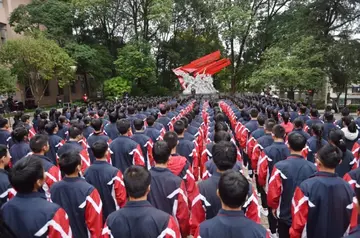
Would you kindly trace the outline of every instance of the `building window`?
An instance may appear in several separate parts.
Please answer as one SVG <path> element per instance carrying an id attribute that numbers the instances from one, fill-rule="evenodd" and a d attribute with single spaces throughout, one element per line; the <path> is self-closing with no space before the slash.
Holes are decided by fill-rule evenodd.
<path id="1" fill-rule="evenodd" d="M 352 87 L 352 93 L 360 93 L 360 87 L 358 86 L 354 87 Z"/>
<path id="2" fill-rule="evenodd" d="M 26 86 L 25 89 L 25 94 L 26 98 L 33 98 L 33 95 L 29 86 Z"/>
<path id="3" fill-rule="evenodd" d="M 76 83 L 72 83 L 71 86 L 71 91 L 74 95 L 76 92 Z"/>
<path id="4" fill-rule="evenodd" d="M 57 85 L 58 87 L 58 95 L 63 95 L 64 93 L 64 89 L 59 86 L 59 84 Z"/>
<path id="5" fill-rule="evenodd" d="M 0 45 L 4 44 L 6 41 L 6 26 L 5 24 L 1 24 L 0 22 Z M 0 2 L 0 6 L 1 8 L 1 4 Z M 1 0 L 0 1 L 1 3 Z"/>
<path id="6" fill-rule="evenodd" d="M 44 91 L 44 96 L 50 96 L 49 83 L 46 83 L 46 86 L 44 87 L 46 87 Z"/>

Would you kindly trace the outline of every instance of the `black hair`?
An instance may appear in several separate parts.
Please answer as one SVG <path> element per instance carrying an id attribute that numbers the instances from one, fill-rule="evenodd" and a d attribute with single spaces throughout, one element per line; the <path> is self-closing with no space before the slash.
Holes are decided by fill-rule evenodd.
<path id="1" fill-rule="evenodd" d="M 294 127 L 297 128 L 303 128 L 304 126 L 304 121 L 300 118 L 299 117 L 295 119 L 293 123 L 294 123 Z"/>
<path id="2" fill-rule="evenodd" d="M 103 123 L 101 119 L 93 119 L 91 122 L 91 128 L 92 126 L 95 131 L 100 131 L 102 127 Z"/>
<path id="3" fill-rule="evenodd" d="M 276 138 L 280 139 L 284 139 L 285 137 L 286 132 L 285 131 L 284 127 L 280 125 L 275 125 L 273 128 L 272 132 Z"/>
<path id="4" fill-rule="evenodd" d="M 341 130 L 337 129 L 333 129 L 329 131 L 328 140 L 334 144 L 336 146 L 343 152 L 346 152 L 347 148 L 346 146 L 344 134 Z"/>
<path id="5" fill-rule="evenodd" d="M 109 119 L 111 123 L 116 123 L 116 122 L 118 118 L 118 116 L 117 112 L 113 111 L 115 112 L 111 112 L 109 115 Z"/>
<path id="6" fill-rule="evenodd" d="M 122 119 L 118 121 L 117 121 L 116 125 L 118 130 L 121 135 L 125 135 L 128 131 L 129 130 L 131 125 L 130 126 L 130 122 L 126 119 Z"/>
<path id="7" fill-rule="evenodd" d="M 128 196 L 132 198 L 138 198 L 142 197 L 146 194 L 147 190 L 151 183 L 151 175 L 149 171 L 145 168 L 141 166 L 137 166 L 133 165 L 128 168 L 125 172 L 123 177 L 127 195 Z"/>
<path id="8" fill-rule="evenodd" d="M 69 135 L 69 138 L 74 139 L 80 135 L 82 135 L 82 129 L 76 126 L 71 126 L 68 131 Z"/>
<path id="9" fill-rule="evenodd" d="M 215 143 L 219 143 L 221 141 L 231 141 L 231 137 L 230 133 L 229 133 L 226 131 L 219 131 L 215 133 L 214 137 L 214 141 Z"/>
<path id="10" fill-rule="evenodd" d="M 55 112 L 58 111 L 54 108 L 52 108 L 49 113 L 49 117 L 50 121 L 55 121 Z"/>
<path id="11" fill-rule="evenodd" d="M 166 133 L 163 138 L 163 139 L 168 145 L 168 146 L 171 150 L 177 146 L 178 140 L 178 135 L 174 132 L 169 131 L 171 132 L 166 132 Z"/>
<path id="12" fill-rule="evenodd" d="M 342 159 L 343 154 L 339 148 L 330 144 L 328 144 L 321 148 L 318 153 L 318 157 L 321 162 L 326 168 L 335 169 L 339 164 Z"/>
<path id="13" fill-rule="evenodd" d="M 221 131 L 226 131 L 226 133 L 229 129 L 226 123 L 222 121 L 221 122 L 217 122 L 215 125 L 214 129 L 215 133 Z"/>
<path id="14" fill-rule="evenodd" d="M 45 128 L 46 124 L 47 126 L 48 120 L 44 119 L 40 119 L 39 121 L 38 119 L 37 128 L 37 133 L 41 133 L 42 134 L 46 133 Z"/>
<path id="15" fill-rule="evenodd" d="M 302 151 L 305 147 L 306 143 L 306 138 L 302 135 L 296 132 L 292 132 L 294 133 L 290 133 L 288 137 L 288 143 L 290 148 L 294 151 L 298 152 Z"/>
<path id="16" fill-rule="evenodd" d="M 105 113 L 103 110 L 99 110 L 97 114 L 98 114 L 99 117 L 103 117 Z"/>
<path id="17" fill-rule="evenodd" d="M 25 127 L 21 126 L 18 127 L 14 129 L 16 130 L 13 130 L 11 134 L 12 138 L 15 142 L 20 142 L 24 141 L 26 136 L 28 135 L 28 131 Z"/>
<path id="18" fill-rule="evenodd" d="M 256 108 L 252 108 L 250 111 L 250 113 L 249 113 L 252 118 L 257 118 L 259 113 L 259 112 Z"/>
<path id="19" fill-rule="evenodd" d="M 357 131 L 357 127 L 355 122 L 354 121 L 351 116 L 345 116 L 344 118 L 343 116 L 343 121 L 347 127 L 349 131 L 349 132 L 354 133 Z"/>
<path id="20" fill-rule="evenodd" d="M 153 147 L 153 156 L 156 163 L 160 164 L 164 164 L 167 162 L 168 162 L 169 157 L 171 154 L 171 150 L 168 145 L 167 142 L 163 141 L 159 141 L 155 143 Z"/>
<path id="21" fill-rule="evenodd" d="M 8 123 L 8 120 L 6 118 L 0 117 L 0 128 L 4 128 Z"/>
<path id="22" fill-rule="evenodd" d="M 56 122 L 52 121 L 48 122 L 45 126 L 45 130 L 48 135 L 53 135 L 54 133 L 54 131 L 58 125 L 57 124 Z"/>
<path id="23" fill-rule="evenodd" d="M 272 132 L 273 128 L 276 124 L 276 121 L 274 119 L 270 118 L 271 119 L 267 119 L 265 123 L 265 130 L 269 132 Z"/>
<path id="24" fill-rule="evenodd" d="M 155 122 L 155 117 L 151 115 L 147 117 L 146 121 L 148 125 L 149 126 L 153 126 L 153 125 Z"/>
<path id="25" fill-rule="evenodd" d="M 349 108 L 345 107 L 344 107 L 341 112 L 342 116 L 345 117 L 350 115 L 350 111 Z"/>
<path id="26" fill-rule="evenodd" d="M 259 125 L 260 126 L 264 126 L 266 118 L 264 117 L 266 116 L 260 115 L 257 117 L 257 121 Z"/>
<path id="27" fill-rule="evenodd" d="M 225 115 L 223 113 L 220 113 L 216 114 L 214 118 L 215 122 L 221 122 L 225 121 Z"/>
<path id="28" fill-rule="evenodd" d="M 160 112 L 162 115 L 166 114 L 167 110 L 167 108 L 163 106 L 163 107 L 160 108 Z"/>
<path id="29" fill-rule="evenodd" d="M 185 126 L 183 121 L 179 120 L 175 122 L 174 127 L 174 131 L 179 135 L 183 134 L 185 129 Z"/>
<path id="30" fill-rule="evenodd" d="M 42 113 L 41 111 L 40 115 L 39 113 L 40 119 L 47 120 L 48 116 L 48 113 L 43 111 Z"/>
<path id="31" fill-rule="evenodd" d="M 286 112 L 282 114 L 282 118 L 284 122 L 284 124 L 288 124 L 290 119 L 290 114 L 287 112 Z"/>
<path id="32" fill-rule="evenodd" d="M 239 208 L 244 205 L 249 191 L 249 183 L 245 177 L 238 171 L 228 170 L 221 175 L 218 186 L 219 195 L 223 203 L 227 206 L 231 208 Z"/>
<path id="33" fill-rule="evenodd" d="M 26 114 L 23 114 L 21 117 L 21 121 L 25 123 L 26 121 L 30 119 L 30 116 Z"/>
<path id="34" fill-rule="evenodd" d="M 300 107 L 300 112 L 301 114 L 305 114 L 307 110 L 307 107 L 303 106 Z"/>
<path id="35" fill-rule="evenodd" d="M 318 117 L 318 110 L 316 108 L 312 108 L 310 111 L 310 115 L 313 117 Z"/>
<path id="36" fill-rule="evenodd" d="M 78 151 L 69 151 L 64 153 L 60 156 L 59 163 L 60 170 L 67 175 L 73 174 L 76 170 L 77 165 L 81 165 L 81 159 L 80 155 Z"/>
<path id="37" fill-rule="evenodd" d="M 93 153 L 94 157 L 100 159 L 104 157 L 108 149 L 108 145 L 106 141 L 102 140 L 99 140 L 97 141 L 91 145 L 91 149 Z"/>
<path id="38" fill-rule="evenodd" d="M 90 125 L 92 120 L 91 117 L 88 116 L 83 119 L 83 123 L 87 126 L 89 126 Z"/>
<path id="39" fill-rule="evenodd" d="M 83 114 L 82 113 L 78 113 L 77 112 L 76 117 L 79 121 L 83 119 Z"/>
<path id="40" fill-rule="evenodd" d="M 1 158 L 7 155 L 8 150 L 6 145 L 0 144 L 0 158 Z"/>
<path id="41" fill-rule="evenodd" d="M 42 160 L 38 157 L 34 155 L 29 156 L 24 158 L 18 161 L 13 167 L 10 171 L 9 175 L 9 179 L 12 186 L 18 193 L 29 193 L 33 192 L 36 181 L 40 179 L 44 179 L 44 171 L 43 164 Z"/>
<path id="42" fill-rule="evenodd" d="M 188 128 L 188 123 L 189 125 L 188 120 L 186 117 L 182 117 L 180 120 L 184 123 L 184 127 L 187 128 Z"/>
<path id="43" fill-rule="evenodd" d="M 143 129 L 144 125 L 144 121 L 140 119 L 136 119 L 133 121 L 134 127 L 137 131 L 138 131 Z"/>
<path id="44" fill-rule="evenodd" d="M 217 143 L 214 145 L 212 150 L 213 160 L 216 166 L 220 171 L 224 171 L 233 168 L 236 162 L 237 156 L 237 150 L 235 146 L 232 142 L 224 141 L 220 141 L 222 142 Z"/>
<path id="45" fill-rule="evenodd" d="M 129 115 L 131 115 L 135 113 L 135 108 L 133 106 L 129 106 L 127 109 Z"/>
<path id="46" fill-rule="evenodd" d="M 40 153 L 42 150 L 44 146 L 48 145 L 48 136 L 43 134 L 36 134 L 35 136 L 30 139 L 30 141 L 29 145 L 32 152 L 36 153 Z"/>
<path id="47" fill-rule="evenodd" d="M 319 123 L 317 123 L 312 125 L 311 129 L 313 133 L 313 136 L 314 134 L 317 138 L 317 141 L 316 146 L 318 151 L 322 146 L 322 140 L 323 132 L 324 128 L 323 130 L 323 125 Z"/>
<path id="48" fill-rule="evenodd" d="M 324 114 L 324 119 L 328 122 L 333 122 L 334 118 L 334 116 L 332 112 L 330 111 L 326 111 Z"/>

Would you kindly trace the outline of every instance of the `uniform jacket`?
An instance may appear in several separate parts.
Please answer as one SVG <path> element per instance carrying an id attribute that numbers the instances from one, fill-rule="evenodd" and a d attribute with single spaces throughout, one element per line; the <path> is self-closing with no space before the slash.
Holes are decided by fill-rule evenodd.
<path id="1" fill-rule="evenodd" d="M 265 134 L 265 135 L 257 139 L 255 144 L 254 145 L 250 160 L 251 160 L 251 168 L 256 171 L 257 171 L 259 159 L 262 154 L 263 154 L 263 150 L 267 147 L 273 144 L 274 141 L 271 134 Z"/>
<path id="2" fill-rule="evenodd" d="M 86 170 L 84 176 L 87 182 L 95 187 L 99 193 L 103 204 L 103 221 L 105 221 L 109 214 L 117 210 L 125 205 L 126 201 L 126 192 L 123 180 L 123 176 L 121 172 L 106 161 L 95 160 L 93 164 Z"/>
<path id="3" fill-rule="evenodd" d="M 202 177 L 202 180 L 205 180 L 212 176 L 212 174 L 216 173 L 217 169 L 217 168 L 213 160 L 211 159 L 205 163 L 205 166 L 206 170 Z M 233 170 L 236 171 L 243 172 L 242 169 L 242 163 L 240 161 L 236 161 L 235 166 L 234 164 Z"/>
<path id="4" fill-rule="evenodd" d="M 161 139 L 160 138 L 160 131 L 154 127 L 153 126 L 149 126 L 145 129 L 144 134 L 149 137 L 150 137 L 154 144 L 157 140 Z"/>
<path id="5" fill-rule="evenodd" d="M 145 159 L 145 163 L 148 169 L 155 165 L 152 152 L 153 146 L 153 142 L 150 137 L 149 137 L 143 132 L 135 132 L 131 138 L 137 143 L 140 145 L 144 159 Z"/>
<path id="6" fill-rule="evenodd" d="M 8 145 L 9 140 L 11 139 L 11 135 L 9 131 L 4 129 L 0 129 L 0 144 L 7 145 Z"/>
<path id="7" fill-rule="evenodd" d="M 58 158 L 60 158 L 63 153 L 71 151 L 75 151 L 79 153 L 81 158 L 82 163 L 81 166 L 81 173 L 83 174 L 85 171 L 91 164 L 90 158 L 88 153 L 87 148 L 83 148 L 85 147 L 82 143 L 82 142 L 71 141 L 67 141 L 65 144 L 58 149 Z"/>
<path id="8" fill-rule="evenodd" d="M 175 175 L 167 168 L 163 168 L 153 167 L 150 171 L 152 179 L 151 180 L 151 189 L 148 195 L 148 200 L 154 207 L 174 216 L 177 220 L 179 224 L 180 230 L 183 237 L 187 237 L 190 233 L 190 226 L 189 222 L 190 214 L 188 206 L 188 198 L 186 194 L 186 186 L 184 181 L 179 177 Z"/>
<path id="9" fill-rule="evenodd" d="M 311 137 L 308 133 L 301 129 L 294 129 L 293 132 L 289 133 L 289 135 L 287 136 L 289 136 L 293 133 L 298 133 L 304 136 L 306 139 L 307 140 Z"/>
<path id="10" fill-rule="evenodd" d="M 83 134 L 86 139 L 88 139 L 88 138 L 94 131 L 94 129 L 90 126 L 85 126 L 85 128 L 83 130 Z"/>
<path id="11" fill-rule="evenodd" d="M 57 135 L 63 139 L 64 141 L 67 137 L 69 127 L 66 125 L 62 125 L 64 126 L 60 129 L 59 130 L 57 133 Z"/>
<path id="12" fill-rule="evenodd" d="M 315 155 L 318 151 L 317 144 L 317 140 L 318 140 L 316 136 L 313 136 L 307 140 L 307 145 L 304 151 L 304 157 L 307 157 L 307 160 L 313 163 L 315 163 Z M 321 138 L 321 148 L 327 144 L 328 144 L 328 142 Z"/>
<path id="13" fill-rule="evenodd" d="M 156 121 L 164 126 L 165 130 L 168 131 L 169 131 L 169 124 L 171 121 L 171 119 L 166 116 L 161 115 L 161 117 L 160 115 Z"/>
<path id="14" fill-rule="evenodd" d="M 46 154 L 46 155 L 51 161 L 54 165 L 57 165 L 57 154 L 58 150 L 65 142 L 62 138 L 55 134 L 51 135 L 49 135 L 49 150 Z"/>
<path id="15" fill-rule="evenodd" d="M 88 152 L 90 159 L 91 163 L 93 163 L 96 159 L 93 154 L 91 147 L 95 142 L 99 141 L 103 141 L 107 143 L 109 145 L 111 143 L 111 139 L 106 135 L 104 135 L 106 134 L 102 132 L 100 133 L 94 133 L 89 136 L 87 140 L 88 148 Z M 111 161 L 109 157 L 108 159 L 109 163 Z"/>
<path id="16" fill-rule="evenodd" d="M 302 237 L 300 236 L 306 234 L 308 238 L 335 238 L 342 237 L 348 233 L 349 227 L 352 228 L 357 226 L 357 212 L 355 199 L 353 190 L 351 188 L 346 182 L 335 174 L 324 172 L 317 172 L 315 175 L 301 183 L 295 192 L 292 204 L 292 214 L 293 220 L 289 235 L 293 238 Z"/>
<path id="17" fill-rule="evenodd" d="M 24 157 L 31 152 L 31 150 L 28 143 L 27 143 L 23 141 L 19 143 L 16 143 L 11 147 L 9 151 L 11 156 L 11 164 L 13 164 L 13 165 L 19 160 Z"/>
<path id="18" fill-rule="evenodd" d="M 55 203 L 59 204 L 65 210 L 68 215 L 73 235 L 73 237 L 100 237 L 103 225 L 102 214 L 102 202 L 99 193 L 93 186 L 86 182 L 84 178 L 78 177 L 74 178 L 64 177 L 62 181 L 54 184 L 51 189 L 51 200 Z"/>
<path id="19" fill-rule="evenodd" d="M 8 173 L 6 170 L 2 169 L 0 169 L 0 207 L 4 204 L 12 197 L 13 197 L 12 192 L 13 190 L 9 181 Z"/>
<path id="20" fill-rule="evenodd" d="M 336 174 L 340 177 L 344 177 L 345 174 L 352 170 L 353 170 L 357 169 L 358 165 L 357 166 L 356 160 L 350 150 L 345 150 L 347 151 L 343 153 L 343 157 L 341 163 L 337 166 L 335 170 Z"/>
<path id="21" fill-rule="evenodd" d="M 254 222 L 247 218 L 245 216 L 243 211 L 228 211 L 221 209 L 218 213 L 214 218 L 201 223 L 194 237 L 197 238 L 217 238 L 221 237 L 234 238 L 242 237 L 251 238 L 270 238 L 269 234 L 263 226 Z"/>
<path id="22" fill-rule="evenodd" d="M 146 238 L 160 237 L 169 238 L 179 238 L 181 237 L 178 225 L 174 218 L 167 213 L 155 208 L 147 201 L 130 201 L 126 203 L 125 207 L 120 210 L 113 213 L 109 216 L 103 231 L 104 238 L 117 237 L 137 238 L 141 237 Z"/>
<path id="23" fill-rule="evenodd" d="M 105 133 L 106 131 L 107 136 L 109 136 L 111 140 L 115 140 L 119 135 L 118 129 L 117 128 L 116 123 L 111 123 L 107 124 L 104 128 Z"/>
<path id="24" fill-rule="evenodd" d="M 198 169 L 199 167 L 198 162 L 198 157 L 195 145 L 195 143 L 184 139 L 185 138 L 179 138 L 179 142 L 176 150 L 179 155 L 183 156 L 188 160 L 191 165 L 194 172 L 194 175 L 197 181 L 198 175 Z"/>
<path id="25" fill-rule="evenodd" d="M 145 162 L 143 157 L 142 152 L 140 145 L 130 138 L 126 136 L 120 136 L 112 142 L 109 147 L 110 149 L 112 165 L 119 169 L 123 173 L 126 169 L 132 165 L 138 165 L 145 166 Z"/>
<path id="26" fill-rule="evenodd" d="M 324 140 L 328 140 L 328 136 L 330 131 L 338 128 L 337 127 L 334 123 L 325 122 L 323 125 L 323 138 Z"/>
<path id="27" fill-rule="evenodd" d="M 38 193 L 23 194 L 17 193 L 15 197 L 5 204 L 1 209 L 4 221 L 16 235 L 16 237 L 44 237 L 72 237 L 72 233 L 66 213 L 59 205 L 47 201 L 45 195 L 37 192 Z"/>
<path id="28" fill-rule="evenodd" d="M 277 211 L 277 216 L 282 220 L 289 225 L 291 225 L 291 203 L 294 192 L 297 186 L 298 186 L 305 180 L 315 173 L 317 169 L 314 164 L 306 160 L 302 157 L 297 155 L 290 155 L 287 159 L 279 162 L 275 164 L 270 178 L 268 187 L 267 200 L 269 208 L 276 209 Z"/>

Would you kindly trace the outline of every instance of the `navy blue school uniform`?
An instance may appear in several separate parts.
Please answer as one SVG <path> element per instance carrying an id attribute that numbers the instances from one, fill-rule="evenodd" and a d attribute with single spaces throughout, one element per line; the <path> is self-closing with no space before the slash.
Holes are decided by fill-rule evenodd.
<path id="1" fill-rule="evenodd" d="M 161 117 L 160 115 L 156 121 L 161 124 L 163 125 L 167 132 L 168 130 L 169 132 L 169 124 L 171 121 L 172 120 L 165 115 L 161 115 Z"/>
<path id="2" fill-rule="evenodd" d="M 83 130 L 83 135 L 87 140 L 89 136 L 93 133 L 94 133 L 94 129 L 90 126 L 85 126 Z"/>
<path id="3" fill-rule="evenodd" d="M 265 135 L 265 131 L 263 127 L 259 127 L 259 128 L 252 132 L 251 135 L 254 139 L 257 139 Z"/>
<path id="4" fill-rule="evenodd" d="M 0 169 L 0 207 L 7 202 L 8 198 L 9 198 L 9 194 L 11 187 L 9 180 L 8 173 L 6 170 L 2 169 Z"/>
<path id="5" fill-rule="evenodd" d="M 0 129 L 0 144 L 7 145 L 8 147 L 8 143 L 11 138 L 11 135 L 9 131 L 4 129 Z"/>
<path id="6" fill-rule="evenodd" d="M 310 119 L 306 121 L 306 124 L 311 131 L 311 127 L 316 124 L 323 124 L 324 122 L 318 118 L 310 118 Z"/>
<path id="7" fill-rule="evenodd" d="M 111 141 L 109 137 L 102 132 L 100 133 L 95 133 L 91 134 L 87 140 L 88 148 L 88 152 L 90 159 L 91 163 L 93 163 L 96 159 L 92 151 L 91 147 L 95 142 L 99 141 L 103 141 L 107 143 L 111 143 Z"/>
<path id="8" fill-rule="evenodd" d="M 25 237 L 62 237 L 67 236 L 71 238 L 72 234 L 66 212 L 58 204 L 49 202 L 46 199 L 44 193 L 35 192 L 27 194 L 17 193 L 15 197 L 1 207 L 1 211 L 5 223 L 14 233 L 18 238 Z"/>
<path id="9" fill-rule="evenodd" d="M 302 129 L 294 129 L 290 134 L 289 132 L 289 136 L 293 133 L 298 133 L 304 136 L 306 139 L 307 141 L 311 136 L 309 134 Z"/>
<path id="10" fill-rule="evenodd" d="M 80 177 L 76 177 L 72 178 L 68 177 L 64 177 L 63 180 L 54 184 L 51 189 L 51 199 L 54 203 L 58 204 L 65 210 L 68 215 L 71 228 L 72 229 L 73 237 L 95 237 L 100 237 L 103 225 L 102 214 L 102 202 L 98 191 L 84 179 Z"/>
<path id="11" fill-rule="evenodd" d="M 167 117 L 171 119 L 177 116 L 177 113 L 175 111 L 171 111 L 167 113 Z"/>
<path id="12" fill-rule="evenodd" d="M 139 144 L 141 149 L 144 160 L 146 165 L 150 164 L 150 160 L 152 160 L 153 159 L 148 157 L 151 156 L 152 152 L 153 143 L 150 137 L 149 137 L 143 132 L 135 132 L 131 138 L 132 139 L 137 143 Z"/>
<path id="13" fill-rule="evenodd" d="M 345 181 L 347 181 L 349 184 L 353 189 L 355 192 L 355 188 L 360 188 L 360 167 L 358 168 L 349 172 L 343 177 Z M 359 222 L 360 224 L 360 219 Z"/>
<path id="14" fill-rule="evenodd" d="M 142 152 L 140 145 L 130 138 L 126 136 L 119 136 L 118 138 L 113 141 L 112 142 L 109 147 L 111 155 L 111 157 L 112 165 L 119 169 L 122 173 L 124 173 L 126 169 L 132 165 L 138 165 L 145 166 L 145 162 L 143 157 Z"/>
<path id="15" fill-rule="evenodd" d="M 357 117 L 355 121 L 356 124 L 359 129 L 360 127 L 360 117 Z"/>
<path id="16" fill-rule="evenodd" d="M 28 143 L 27 143 L 23 141 L 19 143 L 15 143 L 9 150 L 11 157 L 11 162 L 13 165 L 19 160 L 24 157 L 31 152 L 31 150 Z"/>
<path id="17" fill-rule="evenodd" d="M 165 130 L 166 130 L 166 126 L 165 128 L 164 125 L 156 121 L 155 121 L 153 125 L 153 127 L 154 127 L 158 130 L 160 131 L 164 129 Z"/>
<path id="18" fill-rule="evenodd" d="M 351 220 L 352 215 L 356 217 L 357 213 L 354 192 L 346 182 L 335 174 L 324 172 L 317 172 L 315 175 L 301 183 L 295 192 L 293 202 L 294 211 L 293 222 L 290 232 L 291 237 L 299 237 L 306 232 L 307 238 L 333 238 L 344 237 L 351 226 L 356 228 L 356 224 L 355 220 Z"/>
<path id="19" fill-rule="evenodd" d="M 315 155 L 318 151 L 320 149 L 327 144 L 328 144 L 328 142 L 321 138 L 321 145 L 319 149 L 318 146 L 318 138 L 315 136 L 313 136 L 307 140 L 307 149 L 308 151 L 307 160 L 313 163 L 315 163 Z"/>
<path id="20" fill-rule="evenodd" d="M 105 126 L 110 122 L 108 120 L 104 118 L 100 118 L 102 122 L 102 125 Z"/>
<path id="21" fill-rule="evenodd" d="M 341 129 L 344 127 L 342 118 L 338 120 L 335 122 L 335 124 L 336 126 Z"/>
<path id="22" fill-rule="evenodd" d="M 299 117 L 299 115 L 297 111 L 293 111 L 291 112 L 290 113 L 290 118 L 291 122 L 294 122 L 295 119 Z"/>
<path id="23" fill-rule="evenodd" d="M 187 237 L 190 233 L 190 227 L 189 220 L 190 214 L 188 208 L 188 199 L 186 195 L 186 188 L 185 183 L 182 178 L 175 175 L 167 168 L 162 168 L 154 167 L 150 169 L 151 177 L 151 189 L 148 195 L 148 200 L 154 207 L 174 216 L 177 220 L 179 224 L 180 230 L 183 237 Z"/>
<path id="24" fill-rule="evenodd" d="M 347 238 L 356 238 L 360 237 L 360 225 L 358 226 L 352 230 L 349 234 L 350 235 L 345 237 Z"/>
<path id="25" fill-rule="evenodd" d="M 186 157 L 189 162 L 192 166 L 193 163 L 193 160 L 195 156 L 196 152 L 194 142 L 186 140 L 185 138 L 178 138 L 179 142 L 177 146 L 176 151 L 179 155 Z"/>
<path id="26" fill-rule="evenodd" d="M 63 139 L 57 135 L 55 134 L 51 134 L 53 135 L 49 135 L 49 150 L 46 154 L 46 155 L 51 161 L 54 165 L 57 165 L 57 153 L 59 148 L 65 143 Z"/>
<path id="27" fill-rule="evenodd" d="M 202 180 L 206 180 L 207 178 L 212 176 L 212 174 L 216 173 L 217 169 L 216 165 L 215 164 L 212 159 L 210 160 L 209 160 L 205 163 L 206 173 L 205 171 L 206 176 L 203 176 Z M 236 161 L 236 162 L 233 168 L 234 171 L 238 171 L 241 172 L 242 170 L 242 165 L 240 161 Z"/>
<path id="28" fill-rule="evenodd" d="M 114 167 L 106 161 L 95 160 L 93 164 L 86 170 L 84 176 L 87 182 L 95 187 L 99 193 L 103 204 L 103 221 L 106 221 L 106 218 L 113 212 L 124 206 L 126 202 L 126 193 L 124 185 L 122 173 L 118 169 Z"/>
<path id="29" fill-rule="evenodd" d="M 69 127 L 67 125 L 63 125 L 63 126 L 60 130 L 60 127 L 57 133 L 58 136 L 65 140 L 67 137 Z"/>
<path id="30" fill-rule="evenodd" d="M 198 128 L 199 128 L 201 124 L 200 125 L 196 127 L 192 125 L 188 125 L 188 129 L 187 127 L 186 132 L 190 133 L 191 135 L 195 136 L 198 134 L 199 130 Z"/>
<path id="31" fill-rule="evenodd" d="M 273 209 L 277 209 L 277 217 L 279 218 L 279 222 L 286 224 L 290 228 L 292 220 L 291 213 L 291 203 L 296 187 L 300 185 L 303 181 L 307 179 L 314 174 L 317 170 L 316 166 L 313 163 L 306 160 L 301 156 L 297 155 L 290 155 L 287 159 L 279 162 L 275 164 L 269 181 L 267 197 L 268 206 Z M 323 213 L 317 213 L 320 214 L 325 214 Z"/>
<path id="32" fill-rule="evenodd" d="M 127 115 L 127 118 L 126 119 L 130 122 L 132 131 L 134 134 L 135 130 L 134 125 L 134 120 L 138 119 L 138 117 L 134 114 L 130 115 Z"/>
<path id="33" fill-rule="evenodd" d="M 354 156 L 350 150 L 346 150 L 343 154 L 342 160 L 340 164 L 336 167 L 335 171 L 338 176 L 341 177 L 345 177 L 343 176 L 354 168 L 356 168 L 356 160 L 354 157 Z"/>
<path id="34" fill-rule="evenodd" d="M 116 123 L 111 123 L 107 124 L 104 128 L 104 130 L 106 133 L 111 139 L 111 140 L 115 140 L 119 135 L 118 129 L 117 128 Z"/>
<path id="35" fill-rule="evenodd" d="M 144 134 L 147 136 L 151 138 L 151 140 L 155 143 L 159 138 L 160 140 L 160 131 L 154 127 L 153 126 L 149 126 L 145 129 Z"/>
<path id="36" fill-rule="evenodd" d="M 304 124 L 305 123 L 311 118 L 307 115 L 299 115 L 298 117 L 302 120 L 303 120 Z"/>
<path id="37" fill-rule="evenodd" d="M 137 238 L 141 237 L 145 238 L 162 237 L 168 237 L 180 238 L 180 234 L 178 226 L 174 218 L 167 213 L 155 208 L 147 201 L 129 201 L 124 208 L 113 213 L 108 217 L 104 231 L 105 233 L 105 237 L 118 237 Z"/>
<path id="38" fill-rule="evenodd" d="M 184 139 L 189 141 L 193 141 L 191 142 L 195 141 L 195 137 L 190 133 L 186 131 L 185 131 L 184 135 Z"/>
<path id="39" fill-rule="evenodd" d="M 258 129 L 258 124 L 257 120 L 251 120 L 245 124 L 245 126 L 249 131 L 249 135 L 254 131 L 257 129 Z"/>
<path id="40" fill-rule="evenodd" d="M 330 131 L 333 130 L 338 129 L 336 125 L 334 123 L 330 122 L 325 122 L 323 125 L 323 138 L 324 140 L 328 140 L 328 136 Z"/>
<path id="41" fill-rule="evenodd" d="M 265 135 L 259 138 L 258 139 L 257 141 L 259 145 L 261 145 L 262 148 L 265 148 L 273 144 L 274 141 L 271 134 L 265 134 Z"/>
<path id="42" fill-rule="evenodd" d="M 59 158 L 61 155 L 67 152 L 71 151 L 75 151 L 81 153 L 79 152 L 83 150 L 83 148 L 80 143 L 79 143 L 75 141 L 66 141 L 66 143 L 59 148 L 57 153 Z"/>
<path id="43" fill-rule="evenodd" d="M 264 227 L 260 225 L 245 217 L 244 211 L 228 211 L 220 209 L 217 216 L 200 224 L 199 228 L 196 232 L 194 237 L 209 238 L 220 238 L 218 237 L 235 238 L 243 237 L 250 238 L 265 238 L 269 237 L 269 235 Z"/>

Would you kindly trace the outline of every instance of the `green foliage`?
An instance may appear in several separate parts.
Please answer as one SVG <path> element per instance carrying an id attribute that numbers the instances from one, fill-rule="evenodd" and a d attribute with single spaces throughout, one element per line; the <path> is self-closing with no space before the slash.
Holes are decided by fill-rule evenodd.
<path id="1" fill-rule="evenodd" d="M 2 65 L 0 65 L 0 94 L 11 93 L 16 91 L 16 80 L 17 82 L 16 76 L 12 75 L 10 70 L 6 67 Z"/>
<path id="2" fill-rule="evenodd" d="M 130 92 L 131 90 L 131 84 L 126 80 L 120 77 L 116 77 L 105 81 L 104 86 L 105 97 L 108 99 L 114 99 L 117 97 L 122 97 L 123 93 L 126 92 Z"/>

